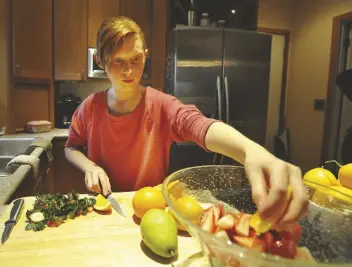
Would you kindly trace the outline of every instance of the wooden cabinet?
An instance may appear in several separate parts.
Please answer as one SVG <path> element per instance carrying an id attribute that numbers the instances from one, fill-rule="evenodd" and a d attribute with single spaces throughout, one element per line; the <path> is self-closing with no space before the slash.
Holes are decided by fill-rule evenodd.
<path id="1" fill-rule="evenodd" d="M 88 0 L 88 47 L 96 48 L 96 44 L 97 32 L 103 21 L 109 17 L 115 17 L 120 15 L 120 0 Z"/>
<path id="2" fill-rule="evenodd" d="M 65 193 L 74 190 L 79 193 L 86 193 L 88 192 L 85 185 L 84 173 L 68 162 L 65 156 L 64 147 L 67 138 L 56 138 L 52 141 L 53 143 L 53 155 L 54 159 L 53 162 L 53 177 L 54 175 L 53 189 L 54 193 L 63 192 Z"/>
<path id="3" fill-rule="evenodd" d="M 52 1 L 44 0 L 34 0 L 30 1 L 16 0 L 12 0 L 13 36 L 13 56 L 14 76 L 20 78 L 50 79 L 52 76 Z"/>
<path id="4" fill-rule="evenodd" d="M 87 38 L 88 33 L 87 12 L 88 4 L 87 0 L 54 0 L 54 80 L 85 80 L 87 76 Z"/>

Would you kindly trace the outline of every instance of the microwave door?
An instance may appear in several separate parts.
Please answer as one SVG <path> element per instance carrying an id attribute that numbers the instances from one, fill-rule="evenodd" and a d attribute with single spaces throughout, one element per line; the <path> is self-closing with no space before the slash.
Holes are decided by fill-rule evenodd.
<path id="1" fill-rule="evenodd" d="M 103 69 L 96 63 L 95 56 L 96 52 L 96 48 L 89 48 L 88 51 L 88 77 L 93 78 L 107 78 L 107 75 Z"/>

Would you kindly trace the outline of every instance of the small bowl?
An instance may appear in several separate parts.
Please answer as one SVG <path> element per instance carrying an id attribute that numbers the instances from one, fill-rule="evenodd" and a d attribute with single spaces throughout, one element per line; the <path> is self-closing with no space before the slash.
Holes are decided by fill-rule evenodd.
<path id="1" fill-rule="evenodd" d="M 256 211 L 256 207 L 252 200 L 250 185 L 243 167 L 233 166 L 210 165 L 183 169 L 171 174 L 165 179 L 162 189 L 167 204 L 172 210 L 176 217 L 193 237 L 200 243 L 203 253 L 208 259 L 210 266 L 244 266 L 256 267 L 279 266 L 291 267 L 295 266 L 330 267 L 352 266 L 352 207 L 350 202 L 352 198 L 334 190 L 341 197 L 335 198 L 325 193 L 328 188 L 314 184 L 307 183 L 306 187 L 310 200 L 308 213 L 299 222 L 302 228 L 302 237 L 298 243 L 299 247 L 303 246 L 307 247 L 314 258 L 316 262 L 288 259 L 242 247 L 234 243 L 228 243 L 203 230 L 197 225 L 188 220 L 174 208 L 173 199 L 178 198 L 174 195 L 174 190 L 169 190 L 169 185 L 178 180 L 182 190 L 182 195 L 191 195 L 200 203 L 223 204 L 226 211 L 238 211 L 252 214 Z M 319 194 L 320 204 L 310 201 Z"/>

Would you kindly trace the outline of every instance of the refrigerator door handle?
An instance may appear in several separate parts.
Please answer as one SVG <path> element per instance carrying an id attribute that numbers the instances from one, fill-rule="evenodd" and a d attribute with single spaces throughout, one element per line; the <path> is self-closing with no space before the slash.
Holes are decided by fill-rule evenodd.
<path id="1" fill-rule="evenodd" d="M 221 77 L 217 76 L 217 80 L 216 82 L 217 88 L 218 104 L 218 112 L 219 120 L 222 120 L 222 102 L 221 87 L 220 78 Z"/>
<path id="2" fill-rule="evenodd" d="M 225 90 L 225 94 L 226 108 L 226 122 L 228 125 L 230 120 L 230 116 L 229 99 L 229 92 L 228 79 L 226 75 L 224 79 Z"/>
<path id="3" fill-rule="evenodd" d="M 222 100 L 221 87 L 220 76 L 217 76 L 216 84 L 217 88 L 218 105 L 218 114 L 219 118 L 218 118 L 221 122 L 222 118 Z M 217 164 L 217 160 L 218 154 L 214 152 L 213 163 L 215 165 Z"/>
<path id="4" fill-rule="evenodd" d="M 225 95 L 226 111 L 226 123 L 229 124 L 230 117 L 229 100 L 229 92 L 228 79 L 226 75 L 224 79 Z M 220 162 L 220 164 L 223 164 L 224 156 L 225 155 L 221 155 Z"/>

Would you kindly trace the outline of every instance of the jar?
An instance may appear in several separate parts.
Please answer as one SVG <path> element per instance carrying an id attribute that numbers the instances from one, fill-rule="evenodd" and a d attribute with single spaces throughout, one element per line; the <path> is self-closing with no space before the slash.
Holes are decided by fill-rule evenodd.
<path id="1" fill-rule="evenodd" d="M 202 13 L 200 21 L 200 26 L 209 27 L 210 25 L 210 19 L 208 13 Z"/>

